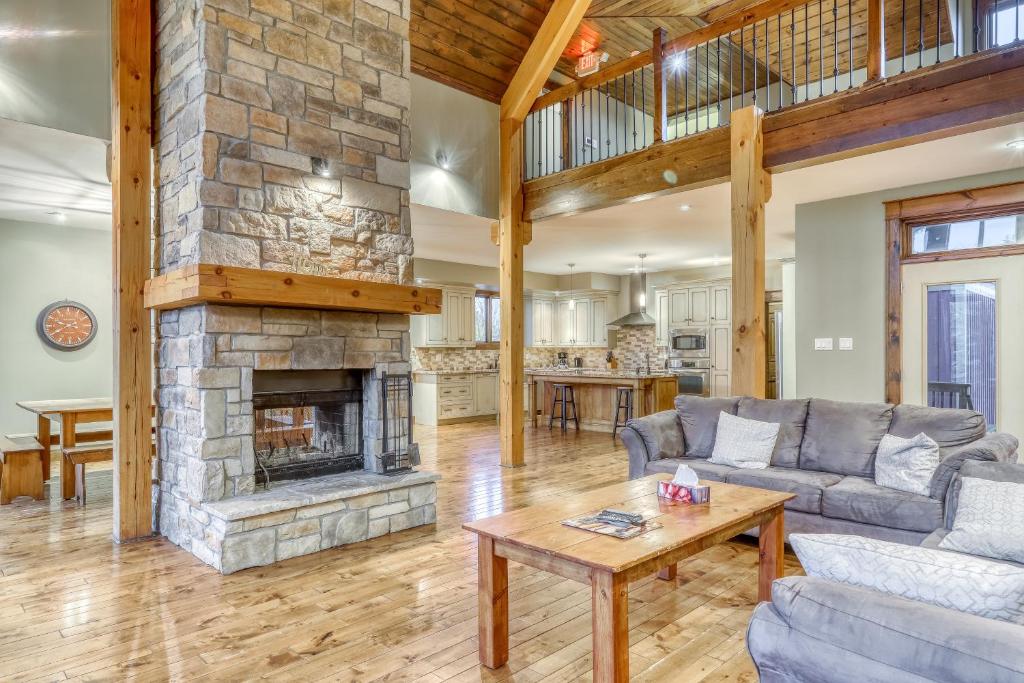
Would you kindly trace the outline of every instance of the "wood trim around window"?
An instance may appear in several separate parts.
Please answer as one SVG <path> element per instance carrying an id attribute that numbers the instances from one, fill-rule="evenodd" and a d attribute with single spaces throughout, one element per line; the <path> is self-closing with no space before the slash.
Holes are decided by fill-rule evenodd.
<path id="1" fill-rule="evenodd" d="M 902 266 L 906 264 L 1024 254 L 1024 245 L 1012 245 L 911 255 L 910 231 L 914 226 L 984 218 L 1015 213 L 1024 213 L 1024 182 L 999 185 L 885 202 L 886 240 L 886 305 L 885 392 L 886 402 L 897 404 L 902 400 Z"/>

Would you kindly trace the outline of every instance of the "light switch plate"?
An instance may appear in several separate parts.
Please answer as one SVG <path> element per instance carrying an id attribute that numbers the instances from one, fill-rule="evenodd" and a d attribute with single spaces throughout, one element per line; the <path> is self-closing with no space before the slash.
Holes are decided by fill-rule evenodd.
<path id="1" fill-rule="evenodd" d="M 844 338 L 840 337 L 839 340 L 839 350 L 844 351 L 849 351 L 853 350 L 853 338 Z"/>
<path id="2" fill-rule="evenodd" d="M 814 346 L 815 350 L 820 351 L 830 351 L 834 348 L 833 344 L 834 342 L 833 338 L 815 338 L 814 342 Z"/>

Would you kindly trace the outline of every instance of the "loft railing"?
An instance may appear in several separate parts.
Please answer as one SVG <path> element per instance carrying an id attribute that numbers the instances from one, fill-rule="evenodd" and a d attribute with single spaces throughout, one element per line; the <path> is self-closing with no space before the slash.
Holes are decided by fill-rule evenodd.
<path id="1" fill-rule="evenodd" d="M 664 29 L 655 29 L 650 49 L 540 96 L 525 121 L 524 176 L 528 181 L 729 124 L 731 111 L 754 104 L 769 113 L 895 75 L 990 49 L 1018 43 L 1024 39 L 1024 7 L 1021 0 L 769 0 L 668 41 Z"/>

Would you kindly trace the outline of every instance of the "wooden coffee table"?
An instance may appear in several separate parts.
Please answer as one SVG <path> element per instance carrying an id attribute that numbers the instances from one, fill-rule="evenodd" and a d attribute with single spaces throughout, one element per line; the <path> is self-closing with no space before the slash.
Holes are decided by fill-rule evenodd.
<path id="1" fill-rule="evenodd" d="M 486 667 L 499 668 L 508 661 L 508 559 L 592 585 L 594 681 L 628 681 L 628 646 L 627 595 L 628 583 L 657 572 L 660 579 L 675 579 L 675 563 L 754 527 L 760 526 L 758 600 L 770 600 L 771 583 L 783 574 L 783 504 L 796 495 L 710 481 L 711 503 L 691 505 L 668 502 L 656 497 L 657 480 L 672 478 L 666 474 L 642 478 L 464 524 L 463 528 L 478 534 L 479 574 L 479 657 Z M 564 519 L 610 507 L 636 512 L 654 512 L 662 527 L 625 541 L 562 525 Z"/>

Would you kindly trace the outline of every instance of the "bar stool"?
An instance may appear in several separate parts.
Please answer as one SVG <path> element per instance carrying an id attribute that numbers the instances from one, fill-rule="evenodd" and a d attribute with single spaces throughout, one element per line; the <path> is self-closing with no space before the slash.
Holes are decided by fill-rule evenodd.
<path id="1" fill-rule="evenodd" d="M 615 418 L 613 428 L 613 442 L 616 437 L 617 430 L 625 426 L 627 421 L 633 418 L 633 388 L 628 386 L 621 386 L 616 388 L 616 405 Z"/>
<path id="2" fill-rule="evenodd" d="M 553 393 L 553 400 L 549 417 L 549 428 L 552 426 L 555 415 L 555 406 L 561 407 L 559 413 L 561 430 L 566 432 L 567 426 L 567 420 L 570 419 L 574 420 L 576 430 L 579 431 L 579 424 L 575 400 L 573 385 L 562 383 L 552 383 Z M 567 412 L 571 408 L 571 415 Z"/>

